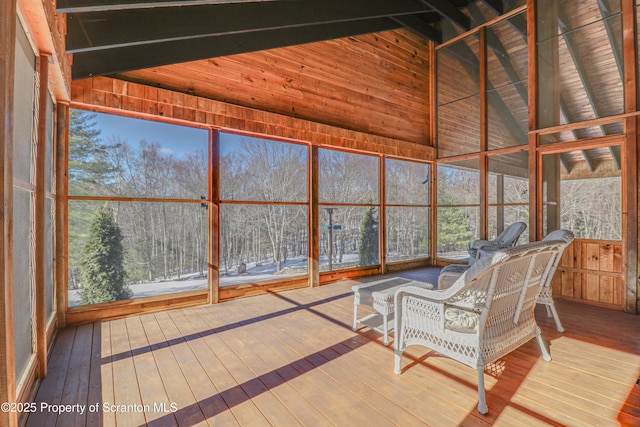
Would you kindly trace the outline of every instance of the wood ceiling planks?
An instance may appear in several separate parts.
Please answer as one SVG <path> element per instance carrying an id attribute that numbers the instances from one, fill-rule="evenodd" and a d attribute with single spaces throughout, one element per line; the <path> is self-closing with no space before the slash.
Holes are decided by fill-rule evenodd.
<path id="1" fill-rule="evenodd" d="M 384 32 L 309 44 L 165 66 L 119 74 L 118 78 L 192 94 L 220 101 L 300 118 L 362 132 L 428 145 L 430 120 L 429 113 L 430 92 L 428 87 L 431 43 L 407 30 L 395 30 Z"/>

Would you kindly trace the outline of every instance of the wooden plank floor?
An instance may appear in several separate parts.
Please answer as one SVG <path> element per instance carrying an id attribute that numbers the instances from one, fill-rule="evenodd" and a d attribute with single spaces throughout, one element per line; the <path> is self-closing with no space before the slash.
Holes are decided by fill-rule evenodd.
<path id="1" fill-rule="evenodd" d="M 587 426 L 640 425 L 640 387 L 635 385 L 640 375 L 640 316 L 559 301 L 557 306 L 566 331 L 560 334 L 541 306 L 536 314 L 554 360 L 543 362 L 534 339 L 487 369 L 485 376 L 489 414 L 483 416 L 477 413 L 476 371 L 418 346 L 409 349 L 403 359 L 403 374 L 393 375 L 393 349 L 383 345 L 381 335 L 366 328 L 352 332 L 352 284 L 381 278 L 344 281 L 314 289 L 302 289 L 235 300 L 224 303 L 157 313 L 64 329 L 59 334 L 51 356 L 48 377 L 42 382 L 35 400 L 38 410 L 27 419 L 26 426 L 203 426 L 207 425 L 242 426 L 360 426 L 490 426 Z M 428 272 L 414 271 L 399 274 L 412 279 L 428 277 Z M 45 405 L 77 405 L 60 408 Z"/>

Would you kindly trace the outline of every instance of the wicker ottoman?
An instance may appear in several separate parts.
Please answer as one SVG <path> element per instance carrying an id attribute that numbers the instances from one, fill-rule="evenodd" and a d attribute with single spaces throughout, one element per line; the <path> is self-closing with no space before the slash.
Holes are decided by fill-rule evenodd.
<path id="1" fill-rule="evenodd" d="M 386 280 L 356 285 L 351 288 L 354 293 L 354 304 L 353 331 L 357 330 L 358 323 L 384 334 L 384 346 L 389 345 L 388 333 L 393 330 L 394 295 L 396 290 L 405 286 L 417 286 L 426 289 L 432 289 L 433 285 L 429 283 L 419 282 L 407 279 L 399 278 L 395 278 Z M 358 316 L 358 306 L 361 304 L 371 307 L 378 313 L 371 314 L 360 318 Z"/>

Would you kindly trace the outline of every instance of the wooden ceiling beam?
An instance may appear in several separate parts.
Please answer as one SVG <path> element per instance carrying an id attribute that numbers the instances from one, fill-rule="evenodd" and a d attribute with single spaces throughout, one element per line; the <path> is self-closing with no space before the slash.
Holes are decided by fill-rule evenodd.
<path id="1" fill-rule="evenodd" d="M 602 117 L 602 116 L 593 94 L 594 92 L 591 84 L 588 79 L 587 74 L 582 61 L 578 54 L 573 42 L 573 38 L 566 23 L 568 21 L 568 17 L 564 14 L 562 10 L 558 10 L 558 26 L 561 31 L 562 38 L 564 40 L 573 63 L 576 69 L 579 78 L 585 91 L 587 98 L 596 118 Z M 605 127 L 601 125 L 600 128 L 603 135 L 608 135 Z"/>
<path id="2" fill-rule="evenodd" d="M 198 39 L 212 36 L 301 27 L 308 25 L 330 24 L 397 16 L 411 15 L 428 11 L 428 8 L 417 0 L 396 0 L 392 2 L 384 0 L 305 0 L 296 2 L 268 1 L 248 3 L 234 3 L 201 5 L 188 7 L 170 7 L 146 9 L 129 9 L 69 14 L 67 18 L 67 30 L 66 45 L 68 53 L 105 48 L 187 39 L 192 39 L 196 44 Z"/>
<path id="3" fill-rule="evenodd" d="M 461 27 L 464 31 L 468 31 L 470 28 L 470 18 L 461 12 L 453 5 L 449 2 L 445 0 L 419 0 L 424 4 L 428 6 L 450 21 Z"/>
<path id="4" fill-rule="evenodd" d="M 409 15 L 407 16 L 400 16 L 392 17 L 392 19 L 401 25 L 406 27 L 423 37 L 427 38 L 437 44 L 442 43 L 442 32 L 438 29 L 434 27 L 427 22 L 416 15 Z"/>
<path id="5" fill-rule="evenodd" d="M 504 8 L 501 0 L 482 0 L 485 5 L 489 8 L 498 16 L 502 15 L 504 12 Z"/>
<path id="6" fill-rule="evenodd" d="M 594 162 L 591 156 L 587 150 L 581 150 L 581 153 L 588 167 L 590 172 L 594 172 L 595 168 Z"/>
<path id="7" fill-rule="evenodd" d="M 559 160 L 562 167 L 565 172 L 565 173 L 570 174 L 572 169 L 572 168 L 568 162 L 565 155 L 562 153 L 560 153 L 559 156 Z"/>
<path id="8" fill-rule="evenodd" d="M 486 31 L 486 39 L 487 47 L 493 51 L 506 74 L 513 85 L 524 105 L 528 107 L 528 96 L 526 84 L 520 77 L 517 72 L 506 49 L 490 26 Z M 504 122 L 514 137 L 519 138 L 527 139 L 525 134 L 511 113 L 511 108 L 504 101 L 497 90 L 493 90 L 493 86 L 490 81 L 490 76 L 487 76 L 488 80 L 487 86 L 490 92 L 494 93 L 498 96 L 489 98 L 492 105 L 500 114 L 500 116 L 505 118 Z M 469 12 L 474 16 L 480 12 L 476 5 L 469 4 Z M 526 29 L 525 31 L 524 40 L 526 44 Z"/>
<path id="9" fill-rule="evenodd" d="M 620 151 L 619 147 L 609 146 L 609 151 L 611 155 L 616 168 L 619 172 L 621 169 L 621 162 Z"/>
<path id="10" fill-rule="evenodd" d="M 621 80 L 624 81 L 624 70 L 622 46 L 616 43 L 615 34 L 615 30 L 610 19 L 609 19 L 612 15 L 609 5 L 605 3 L 605 0 L 597 0 L 597 2 L 600 12 L 607 34 L 612 51 Z"/>
<path id="11" fill-rule="evenodd" d="M 524 130 L 520 126 L 513 114 L 511 109 L 506 104 L 491 82 L 487 82 L 487 92 L 496 94 L 497 96 L 492 96 L 488 97 L 488 102 L 502 118 L 505 125 L 508 130 L 517 141 L 526 141 L 528 137 Z M 462 60 L 460 64 L 464 65 L 464 71 L 468 73 L 473 80 L 480 81 L 480 64 L 477 56 L 465 42 L 458 42 L 447 47 L 447 50 Z"/>
<path id="12" fill-rule="evenodd" d="M 164 65 L 218 57 L 314 42 L 397 29 L 401 25 L 391 19 L 380 18 L 376 19 L 340 23 L 250 32 L 200 38 L 196 44 L 192 39 L 176 40 L 148 45 L 135 45 L 118 48 L 81 52 L 73 54 L 72 79 L 78 79 Z"/>
<path id="13" fill-rule="evenodd" d="M 78 13 L 96 11 L 101 11 L 118 10 L 140 8 L 177 7 L 181 7 L 211 4 L 238 3 L 246 3 L 260 1 L 278 1 L 276 0 L 176 0 L 58 0 L 56 3 L 56 10 L 60 13 Z"/>

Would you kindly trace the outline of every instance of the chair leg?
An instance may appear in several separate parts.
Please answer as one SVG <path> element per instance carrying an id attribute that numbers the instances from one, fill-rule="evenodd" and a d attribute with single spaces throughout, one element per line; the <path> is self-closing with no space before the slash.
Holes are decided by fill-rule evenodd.
<path id="1" fill-rule="evenodd" d="M 551 361 L 552 359 L 550 354 L 542 337 L 541 332 L 539 327 L 537 327 L 536 330 L 536 338 L 544 359 L 546 361 Z"/>
<path id="2" fill-rule="evenodd" d="M 488 407 L 486 403 L 485 389 L 484 380 L 484 367 L 477 367 L 478 379 L 478 404 L 477 409 L 480 414 L 486 414 L 488 411 Z"/>
<path id="3" fill-rule="evenodd" d="M 358 303 L 354 303 L 354 310 L 353 321 L 352 330 L 355 331 L 357 330 L 358 316 Z"/>
<path id="4" fill-rule="evenodd" d="M 388 315 L 384 314 L 386 315 L 383 315 L 383 328 L 384 338 L 383 342 L 385 346 L 388 346 L 389 344 L 388 331 Z"/>
<path id="5" fill-rule="evenodd" d="M 394 373 L 398 376 L 401 372 L 401 364 L 402 352 L 399 348 L 395 348 L 394 351 Z"/>
<path id="6" fill-rule="evenodd" d="M 548 305 L 547 306 L 547 310 L 551 312 L 552 316 L 553 317 L 557 327 L 558 332 L 564 332 L 564 329 L 561 323 L 556 309 L 554 304 L 550 304 Z"/>

